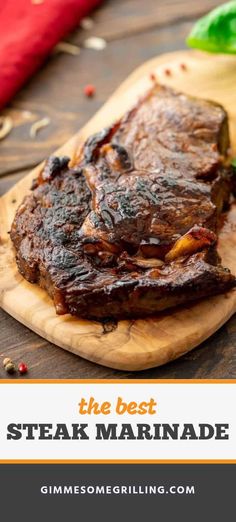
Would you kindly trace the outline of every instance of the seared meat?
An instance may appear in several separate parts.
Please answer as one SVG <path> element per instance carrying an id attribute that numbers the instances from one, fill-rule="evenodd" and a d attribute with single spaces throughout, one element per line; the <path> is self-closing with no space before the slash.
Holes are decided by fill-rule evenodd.
<path id="1" fill-rule="evenodd" d="M 222 106 L 205 101 L 191 98 L 165 87 L 156 85 L 122 120 L 88 139 L 75 167 L 68 168 L 69 158 L 51 158 L 35 183 L 31 195 L 27 196 L 18 210 L 12 226 L 11 237 L 16 249 L 16 258 L 20 272 L 29 281 L 45 288 L 54 300 L 57 312 L 98 319 L 109 317 L 143 317 L 176 305 L 225 291 L 235 286 L 235 278 L 222 266 L 216 252 L 216 244 L 220 213 L 228 205 L 233 186 L 233 175 L 227 159 L 229 143 L 227 116 Z"/>

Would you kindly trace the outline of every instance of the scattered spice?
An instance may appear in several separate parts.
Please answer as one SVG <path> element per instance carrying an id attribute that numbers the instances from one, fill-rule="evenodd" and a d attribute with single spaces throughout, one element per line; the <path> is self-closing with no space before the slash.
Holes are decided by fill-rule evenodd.
<path id="1" fill-rule="evenodd" d="M 94 22 L 91 18 L 87 17 L 86 17 L 82 19 L 80 23 L 80 27 L 85 30 L 89 30 L 93 28 L 94 24 Z"/>
<path id="2" fill-rule="evenodd" d="M 24 374 L 28 372 L 28 368 L 26 364 L 22 362 L 22 364 L 21 362 L 18 366 L 18 371 L 21 373 L 19 374 Z"/>
<path id="3" fill-rule="evenodd" d="M 0 140 L 4 139 L 11 131 L 13 127 L 13 121 L 11 117 L 9 116 L 0 116 Z"/>
<path id="4" fill-rule="evenodd" d="M 54 55 L 56 53 L 60 53 L 60 52 L 69 54 L 75 56 L 79 55 L 80 53 L 80 47 L 74 44 L 70 44 L 72 43 L 61 41 L 63 42 L 59 42 L 54 48 L 53 51 Z"/>
<path id="5" fill-rule="evenodd" d="M 46 117 L 42 119 L 37 121 L 33 124 L 32 125 L 30 129 L 30 137 L 34 139 L 39 131 L 43 128 L 49 125 L 51 121 L 50 118 Z"/>
<path id="6" fill-rule="evenodd" d="M 181 62 L 180 67 L 183 71 L 186 71 L 187 69 L 187 67 L 185 63 L 182 63 Z"/>
<path id="7" fill-rule="evenodd" d="M 3 360 L 3 366 L 6 372 L 10 374 L 11 374 L 15 373 L 16 369 L 16 367 L 12 360 L 8 357 L 5 357 Z M 26 364 L 24 362 L 20 362 L 22 363 L 19 363 L 18 368 L 19 373 L 22 375 L 28 372 L 28 368 Z"/>
<path id="8" fill-rule="evenodd" d="M 154 82 L 156 82 L 157 78 L 156 80 L 156 75 L 154 73 L 150 73 L 150 80 Z"/>
<path id="9" fill-rule="evenodd" d="M 83 45 L 85 48 L 97 50 L 103 50 L 107 46 L 107 42 L 102 38 L 98 37 L 89 37 L 91 38 L 87 38 L 83 43 Z"/>
<path id="10" fill-rule="evenodd" d="M 92 84 L 87 84 L 84 88 L 84 94 L 88 97 L 93 97 L 96 91 L 95 86 Z"/>
<path id="11" fill-rule="evenodd" d="M 170 76 L 172 75 L 170 74 L 172 74 L 170 69 L 168 68 L 167 67 L 164 71 L 165 75 Z"/>
<path id="12" fill-rule="evenodd" d="M 14 373 L 16 369 L 14 363 L 12 362 L 7 362 L 9 363 L 5 365 L 5 369 L 7 373 L 12 374 Z"/>
<path id="13" fill-rule="evenodd" d="M 10 358 L 4 358 L 3 362 L 3 366 L 6 367 L 7 365 L 8 364 L 12 362 Z"/>

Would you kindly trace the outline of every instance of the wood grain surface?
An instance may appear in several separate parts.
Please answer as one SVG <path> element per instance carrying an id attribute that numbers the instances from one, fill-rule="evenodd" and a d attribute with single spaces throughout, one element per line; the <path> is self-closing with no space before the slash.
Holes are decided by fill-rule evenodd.
<path id="1" fill-rule="evenodd" d="M 14 259 L 14 254 L 8 233 L 16 207 L 27 192 L 33 179 L 41 170 L 39 166 L 9 191 L 0 201 L 2 250 L 0 266 L 1 274 L 0 286 L 2 307 L 14 317 L 43 337 L 65 349 L 92 361 L 115 369 L 136 371 L 164 364 L 187 352 L 207 338 L 229 319 L 236 309 L 236 292 L 232 291 L 225 295 L 219 296 L 148 319 L 128 321 L 120 321 L 116 327 L 107 333 L 100 323 L 82 320 L 68 316 L 57 317 L 52 302 L 45 292 L 36 285 L 28 284 L 18 273 Z M 231 56 L 212 56 L 204 53 L 187 51 L 181 51 L 157 57 L 138 68 L 120 87 L 111 98 L 77 135 L 61 148 L 58 154 L 66 154 L 75 159 L 80 146 L 88 136 L 102 128 L 109 125 L 133 105 L 140 95 L 151 86 L 150 73 L 154 72 L 161 83 L 167 83 L 187 93 L 218 101 L 224 105 L 229 114 L 232 146 L 236 148 L 236 92 L 234 87 L 236 80 L 236 59 Z M 219 249 L 223 264 L 229 267 L 236 275 L 236 206 L 232 208 L 220 236 Z M 167 77 L 165 73 L 166 67 L 171 70 L 171 75 Z M 180 67 L 183 62 L 186 66 L 186 71 Z"/>
<path id="2" fill-rule="evenodd" d="M 0 142 L 0 196 L 28 173 L 31 168 L 44 159 L 87 122 L 131 71 L 145 61 L 161 53 L 185 47 L 185 38 L 196 18 L 222 2 L 218 0 L 202 0 L 190 3 L 186 0 L 147 0 L 143 3 L 138 0 L 108 0 L 92 15 L 95 25 L 90 31 L 77 30 L 66 40 L 80 45 L 87 36 L 94 35 L 105 37 L 109 43 L 103 52 L 81 49 L 80 56 L 72 56 L 65 54 L 51 55 L 44 66 L 14 99 L 4 112 L 16 116 L 17 125 L 6 139 Z M 226 324 L 199 347 L 180 358 L 164 366 L 140 372 L 128 372 L 109 369 L 88 361 L 58 348 L 28 329 L 2 310 L 0 310 L 0 357 L 9 356 L 17 363 L 23 360 L 29 365 L 30 370 L 26 378 L 131 378 L 232 378 L 236 378 L 236 314 Z M 47 115 L 49 109 L 52 123 L 40 132 L 34 142 L 29 136 L 31 121 L 27 119 L 32 111 L 35 119 Z M 96 96 L 92 99 L 84 99 L 83 86 L 89 82 L 93 82 L 97 89 Z M 0 378 L 7 377 L 0 363 Z M 18 373 L 11 378 L 19 378 Z"/>

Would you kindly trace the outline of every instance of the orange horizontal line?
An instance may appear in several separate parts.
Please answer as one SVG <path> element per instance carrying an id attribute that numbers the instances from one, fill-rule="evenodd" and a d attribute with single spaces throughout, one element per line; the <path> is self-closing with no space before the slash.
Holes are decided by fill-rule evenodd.
<path id="1" fill-rule="evenodd" d="M 118 459 L 102 460 L 72 460 L 62 459 L 56 460 L 48 459 L 44 460 L 34 459 L 26 460 L 21 459 L 17 460 L 0 460 L 0 465 L 3 464 L 236 464 L 236 459 L 222 460 L 212 460 L 206 459 L 198 460 L 194 459 L 182 460 L 177 459 L 175 460 L 129 460 L 124 459 L 116 460 Z"/>
<path id="2" fill-rule="evenodd" d="M 83 384 L 148 384 L 152 383 L 159 384 L 236 384 L 236 379 L 19 379 L 15 380 L 11 379 L 1 379 L 0 384 L 76 384 L 74 383 Z"/>

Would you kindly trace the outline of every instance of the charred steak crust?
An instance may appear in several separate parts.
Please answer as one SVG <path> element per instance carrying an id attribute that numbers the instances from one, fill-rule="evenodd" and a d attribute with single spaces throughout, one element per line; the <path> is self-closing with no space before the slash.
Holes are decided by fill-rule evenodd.
<path id="1" fill-rule="evenodd" d="M 17 211 L 11 230 L 11 236 L 16 252 L 16 259 L 20 273 L 31 283 L 38 283 L 53 298 L 57 313 L 65 313 L 93 319 L 143 317 L 180 304 L 224 292 L 235 286 L 235 277 L 221 265 L 216 249 L 219 216 L 229 203 L 234 187 L 233 173 L 228 164 L 227 152 L 229 145 L 227 114 L 220 105 L 184 95 L 164 86 L 156 85 L 119 122 L 88 139 L 75 167 L 69 167 L 69 158 L 50 158 L 40 176 L 34 181 L 31 194 L 26 197 Z"/>

